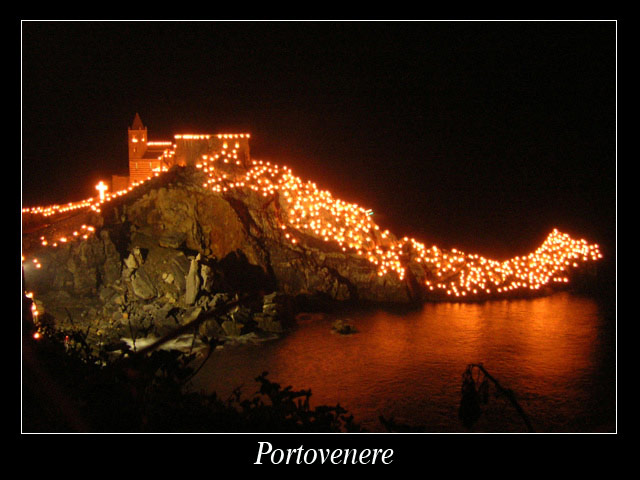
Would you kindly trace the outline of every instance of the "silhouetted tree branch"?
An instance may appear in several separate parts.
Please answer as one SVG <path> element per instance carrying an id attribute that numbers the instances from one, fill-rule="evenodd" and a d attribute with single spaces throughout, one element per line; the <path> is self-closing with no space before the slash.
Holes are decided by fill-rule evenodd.
<path id="1" fill-rule="evenodd" d="M 475 424 L 482 413 L 481 404 L 488 404 L 488 380 L 494 384 L 497 390 L 509 400 L 523 420 L 529 432 L 535 432 L 528 417 L 518 402 L 513 391 L 504 387 L 484 368 L 483 364 L 469 364 L 463 375 L 462 395 L 459 412 L 459 415 L 465 427 L 469 428 Z M 474 379 L 474 369 L 477 369 L 482 374 L 481 378 Z"/>

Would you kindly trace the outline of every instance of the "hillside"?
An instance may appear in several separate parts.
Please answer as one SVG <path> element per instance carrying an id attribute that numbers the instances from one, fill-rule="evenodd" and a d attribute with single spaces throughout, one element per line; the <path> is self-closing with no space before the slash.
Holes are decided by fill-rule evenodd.
<path id="1" fill-rule="evenodd" d="M 79 320 L 97 322 L 103 332 L 115 325 L 130 325 L 130 318 L 136 318 L 142 329 L 145 321 L 167 328 L 196 317 L 217 303 L 238 294 L 260 299 L 223 325 L 210 325 L 213 334 L 238 334 L 247 324 L 261 325 L 260 331 L 281 331 L 273 305 L 291 313 L 303 302 L 350 301 L 402 304 L 432 300 L 465 300 L 546 293 L 550 287 L 567 284 L 573 272 L 601 257 L 598 247 L 554 230 L 540 248 L 528 255 L 500 262 L 470 254 L 430 247 L 407 237 L 399 239 L 377 225 L 366 208 L 337 199 L 311 182 L 304 182 L 286 168 L 253 160 L 251 167 L 238 164 L 222 153 L 195 166 L 175 168 L 126 191 L 114 193 L 103 201 L 89 200 L 70 206 L 23 210 L 23 259 L 26 288 L 36 296 L 39 311 L 48 310 L 57 320 L 77 324 Z"/>

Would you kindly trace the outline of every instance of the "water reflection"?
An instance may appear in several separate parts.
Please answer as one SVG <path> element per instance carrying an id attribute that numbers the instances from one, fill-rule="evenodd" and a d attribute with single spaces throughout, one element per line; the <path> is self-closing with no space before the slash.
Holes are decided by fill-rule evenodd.
<path id="1" fill-rule="evenodd" d="M 245 394 L 253 393 L 258 388 L 253 379 L 262 371 L 268 371 L 271 379 L 298 389 L 311 387 L 313 405 L 341 403 L 368 429 L 381 431 L 378 416 L 393 417 L 398 421 L 423 426 L 429 431 L 465 431 L 458 420 L 457 411 L 460 398 L 461 375 L 468 363 L 481 363 L 506 387 L 513 389 L 537 431 L 593 431 L 613 428 L 615 394 L 614 347 L 610 323 L 593 300 L 563 293 L 533 300 L 487 302 L 482 304 L 443 303 L 426 305 L 419 311 L 404 313 L 381 311 L 353 313 L 346 316 L 358 329 L 358 334 L 345 336 L 330 333 L 333 316 L 317 316 L 301 321 L 297 328 L 285 338 L 267 344 L 227 348 L 214 354 L 196 381 L 196 387 L 226 395 L 243 383 Z M 524 431 L 524 425 L 505 399 L 492 399 L 490 406 L 476 427 L 475 431 Z"/>

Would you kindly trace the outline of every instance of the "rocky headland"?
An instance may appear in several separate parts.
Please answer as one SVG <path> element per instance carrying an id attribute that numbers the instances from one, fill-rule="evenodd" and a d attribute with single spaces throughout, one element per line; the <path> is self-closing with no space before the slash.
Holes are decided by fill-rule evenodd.
<path id="1" fill-rule="evenodd" d="M 376 226 L 363 208 L 333 199 L 328 192 L 318 191 L 313 183 L 303 184 L 287 170 L 255 162 L 252 168 L 230 165 L 176 167 L 108 201 L 44 218 L 38 213 L 23 213 L 23 268 L 26 288 L 34 297 L 37 316 L 49 315 L 60 327 L 86 330 L 99 344 L 115 344 L 123 338 L 140 342 L 142 338 L 162 336 L 232 301 L 241 300 L 226 312 L 199 323 L 200 335 L 228 340 L 269 338 L 282 332 L 293 322 L 296 313 L 335 302 L 404 304 L 455 297 L 460 300 L 514 292 L 539 294 L 552 284 L 567 282 L 570 267 L 600 257 L 596 246 L 573 240 L 555 230 L 535 254 L 502 263 L 434 247 L 430 249 L 410 238 L 399 239 Z"/>
<path id="2" fill-rule="evenodd" d="M 302 233 L 296 243 L 287 242 L 281 226 L 283 205 L 280 198 L 267 198 L 253 191 L 237 190 L 221 195 L 203 187 L 204 176 L 197 168 L 177 168 L 149 181 L 127 194 L 104 205 L 99 213 L 88 209 L 46 223 L 25 215 L 23 244 L 26 290 L 33 292 L 39 315 L 50 314 L 58 325 L 70 328 L 89 329 L 89 333 L 105 342 L 113 342 L 121 338 L 160 336 L 220 305 L 241 297 L 247 299 L 223 315 L 199 325 L 202 334 L 230 339 L 248 334 L 278 334 L 291 323 L 297 310 L 351 300 L 391 303 L 406 303 L 412 300 L 410 287 L 395 276 L 379 277 L 373 264 L 355 253 L 345 253 L 333 245 Z M 67 241 L 43 246 L 43 238 L 54 238 L 72 230 L 83 232 L 89 224 L 94 233 L 86 238 L 70 235 Z M 29 262 L 30 257 L 37 258 L 41 268 L 36 269 Z"/>

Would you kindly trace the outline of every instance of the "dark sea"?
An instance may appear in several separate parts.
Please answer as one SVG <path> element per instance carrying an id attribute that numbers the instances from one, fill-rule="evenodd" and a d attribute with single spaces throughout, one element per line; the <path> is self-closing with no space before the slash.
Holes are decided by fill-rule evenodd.
<path id="1" fill-rule="evenodd" d="M 215 351 L 194 380 L 193 388 L 217 393 L 225 399 L 238 386 L 246 397 L 256 392 L 259 386 L 254 377 L 267 370 L 269 379 L 294 389 L 312 389 L 311 406 L 339 404 L 347 409 L 364 428 L 374 432 L 384 432 L 379 416 L 429 432 L 525 432 L 525 424 L 511 403 L 492 387 L 489 399 L 478 422 L 470 429 L 463 427 L 458 414 L 461 396 L 462 375 L 469 363 L 479 363 L 506 388 L 512 389 L 536 432 L 613 432 L 616 428 L 616 326 L 615 307 L 609 302 L 562 291 L 547 297 L 522 300 L 499 300 L 480 303 L 447 303 L 427 304 L 416 310 L 354 310 L 329 314 L 302 314 L 292 331 L 281 338 L 264 343 L 228 346 Z M 332 324 L 338 319 L 349 322 L 358 330 L 354 335 L 340 335 L 332 332 Z"/>

